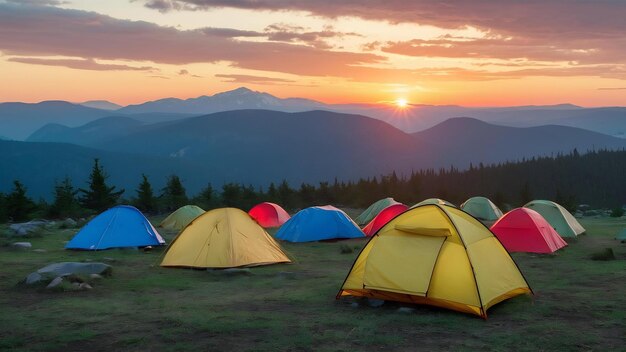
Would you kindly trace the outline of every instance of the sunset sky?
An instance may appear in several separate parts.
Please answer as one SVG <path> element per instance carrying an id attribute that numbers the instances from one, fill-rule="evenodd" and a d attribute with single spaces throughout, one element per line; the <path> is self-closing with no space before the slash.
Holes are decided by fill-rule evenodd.
<path id="1" fill-rule="evenodd" d="M 94 99 L 105 99 L 122 105 L 167 97 L 190 98 L 245 86 L 281 97 L 304 97 L 330 103 L 375 103 L 405 99 L 412 104 L 491 106 L 572 103 L 584 106 L 626 105 L 626 0 L 489 1 L 311 0 L 0 0 L 0 101 L 36 102 L 55 99 L 79 102 Z"/>

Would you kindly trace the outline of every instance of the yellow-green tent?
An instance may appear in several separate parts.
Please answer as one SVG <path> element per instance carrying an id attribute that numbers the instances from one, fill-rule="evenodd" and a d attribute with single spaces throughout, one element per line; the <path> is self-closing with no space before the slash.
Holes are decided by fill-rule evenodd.
<path id="1" fill-rule="evenodd" d="M 181 207 L 172 213 L 162 221 L 158 226 L 162 228 L 173 230 L 180 230 L 184 228 L 197 217 L 205 212 L 202 208 L 194 205 L 186 205 Z"/>
<path id="2" fill-rule="evenodd" d="M 372 204 L 355 219 L 355 222 L 359 225 L 365 225 L 372 221 L 381 211 L 390 206 L 397 204 L 402 204 L 389 197 L 388 197 L 383 199 L 379 200 Z"/>
<path id="3" fill-rule="evenodd" d="M 198 217 L 192 222 L 172 241 L 167 250 L 161 265 L 165 267 L 225 268 L 263 265 L 279 263 L 287 263 L 292 262 L 283 252 L 279 244 L 253 219 L 244 211 L 234 208 L 221 208 L 209 211 Z"/>
<path id="4" fill-rule="evenodd" d="M 562 237 L 573 238 L 585 232 L 585 230 L 582 226 L 569 211 L 557 203 L 546 200 L 534 200 L 523 206 L 525 207 L 534 210 L 543 216 L 548 222 Z"/>
<path id="5" fill-rule="evenodd" d="M 413 303 L 428 304 L 486 317 L 488 308 L 506 299 L 532 291 L 513 260 L 497 238 L 480 222 L 468 214 L 454 207 L 443 205 L 430 204 L 417 207 L 398 216 L 378 231 L 365 246 L 357 258 L 337 296 L 356 296 Z"/>
<path id="6" fill-rule="evenodd" d="M 480 220 L 491 221 L 495 221 L 502 217 L 503 215 L 502 211 L 492 202 L 486 197 L 477 196 L 470 198 L 461 204 L 460 208 L 466 212 Z"/>
<path id="7" fill-rule="evenodd" d="M 410 207 L 411 209 L 414 208 L 424 205 L 431 204 L 435 204 L 451 206 L 455 206 L 455 205 L 445 200 L 437 198 L 429 198 L 417 203 Z"/>

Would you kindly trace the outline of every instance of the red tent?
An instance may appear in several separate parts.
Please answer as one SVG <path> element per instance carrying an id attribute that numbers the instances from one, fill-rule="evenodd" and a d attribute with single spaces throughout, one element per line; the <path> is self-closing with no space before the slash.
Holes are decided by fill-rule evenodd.
<path id="1" fill-rule="evenodd" d="M 278 227 L 280 226 L 290 219 L 289 214 L 280 206 L 274 203 L 267 202 L 263 202 L 253 207 L 248 213 L 251 217 L 255 219 L 259 224 L 261 226 L 265 228 L 274 227 Z"/>
<path id="2" fill-rule="evenodd" d="M 518 208 L 508 212 L 495 223 L 490 229 L 497 237 L 506 249 L 511 252 L 552 253 L 561 248 L 567 245 L 567 244 L 548 222 L 537 212 L 528 208 Z"/>
<path id="3" fill-rule="evenodd" d="M 382 227 L 399 214 L 402 213 L 408 209 L 408 206 L 400 203 L 396 203 L 389 206 L 384 209 L 368 224 L 363 228 L 363 232 L 369 237 L 376 233 Z"/>

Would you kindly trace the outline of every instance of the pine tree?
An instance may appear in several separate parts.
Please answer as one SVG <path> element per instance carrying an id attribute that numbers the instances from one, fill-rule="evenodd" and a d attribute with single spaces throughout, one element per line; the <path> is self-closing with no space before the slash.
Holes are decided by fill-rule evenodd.
<path id="1" fill-rule="evenodd" d="M 157 206 L 156 198 L 154 195 L 152 187 L 146 175 L 142 173 L 142 180 L 138 187 L 136 191 L 137 197 L 134 202 L 135 206 L 142 211 L 147 212 L 152 212 L 156 210 Z"/>
<path id="2" fill-rule="evenodd" d="M 187 204 L 188 203 L 188 199 L 185 188 L 184 188 L 180 179 L 177 175 L 171 175 L 168 179 L 166 186 L 162 189 L 162 193 L 161 198 L 167 211 L 171 211 L 175 210 Z"/>
<path id="3" fill-rule="evenodd" d="M 519 195 L 520 201 L 520 206 L 522 206 L 533 200 L 532 195 L 529 184 L 528 182 L 525 182 L 520 191 L 520 197 Z"/>
<path id="4" fill-rule="evenodd" d="M 200 193 L 194 198 L 194 202 L 200 206 L 205 209 L 209 209 L 214 207 L 217 202 L 215 195 L 215 191 L 213 188 L 211 183 L 208 183 L 206 187 L 200 191 Z"/>
<path id="5" fill-rule="evenodd" d="M 22 183 L 15 179 L 14 183 L 14 187 L 11 193 L 8 194 L 6 198 L 6 205 L 8 218 L 15 222 L 23 221 L 28 219 L 30 214 L 36 209 L 35 203 L 31 199 L 26 196 L 26 189 Z"/>
<path id="6" fill-rule="evenodd" d="M 4 223 L 7 222 L 8 218 L 7 208 L 6 201 L 6 196 L 2 193 L 0 193 L 0 223 Z"/>
<path id="7" fill-rule="evenodd" d="M 49 216 L 56 218 L 60 218 L 75 217 L 79 215 L 81 210 L 80 205 L 76 197 L 78 192 L 73 186 L 69 177 L 66 177 L 63 181 L 56 183 L 54 191 L 54 201 L 49 210 Z"/>
<path id="8" fill-rule="evenodd" d="M 119 198 L 125 190 L 123 189 L 115 191 L 116 186 L 107 186 L 106 181 L 107 175 L 99 164 L 99 159 L 96 158 L 89 178 L 89 189 L 87 190 L 81 188 L 79 191 L 82 195 L 79 199 L 81 205 L 85 208 L 93 210 L 97 212 L 101 212 L 117 204 Z"/>
<path id="9" fill-rule="evenodd" d="M 240 185 L 236 183 L 227 183 L 222 186 L 222 192 L 221 199 L 222 197 L 222 202 L 225 206 L 232 207 L 236 207 L 241 206 L 242 196 L 242 190 Z"/>

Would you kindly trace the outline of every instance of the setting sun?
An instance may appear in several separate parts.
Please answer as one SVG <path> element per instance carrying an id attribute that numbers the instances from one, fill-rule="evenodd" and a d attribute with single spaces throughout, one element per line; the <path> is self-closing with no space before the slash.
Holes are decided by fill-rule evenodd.
<path id="1" fill-rule="evenodd" d="M 408 105 L 408 101 L 406 99 L 400 98 L 395 101 L 396 106 L 400 108 L 406 108 Z"/>

